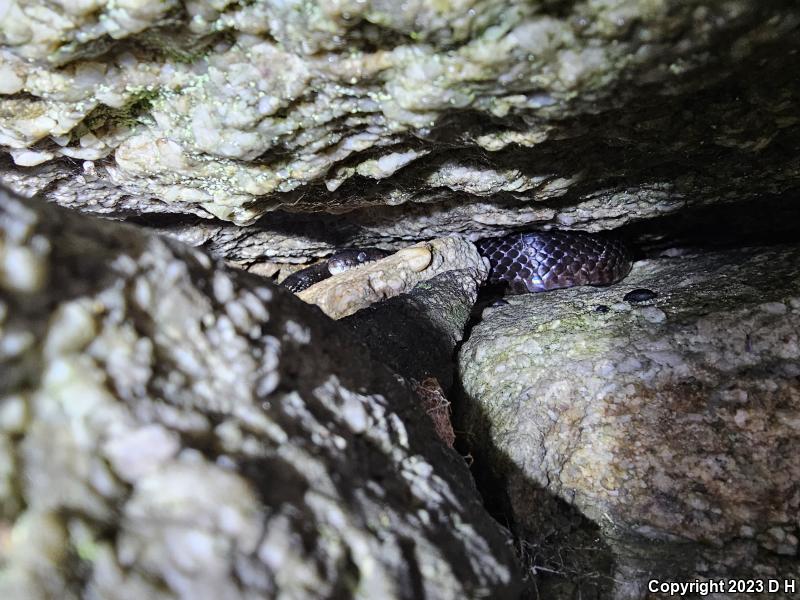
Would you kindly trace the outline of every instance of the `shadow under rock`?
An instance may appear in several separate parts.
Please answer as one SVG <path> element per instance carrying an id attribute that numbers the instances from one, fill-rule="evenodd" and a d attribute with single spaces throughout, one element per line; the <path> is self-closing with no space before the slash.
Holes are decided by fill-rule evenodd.
<path id="1" fill-rule="evenodd" d="M 453 405 L 453 422 L 457 432 L 456 448 L 461 454 L 472 458 L 471 470 L 487 511 L 513 534 L 516 551 L 526 578 L 527 598 L 555 600 L 579 598 L 586 600 L 602 600 L 610 597 L 614 586 L 614 564 L 613 553 L 602 537 L 598 526 L 584 516 L 575 508 L 527 477 L 492 440 L 489 434 L 491 423 L 483 407 L 467 395 L 457 378 L 451 394 Z M 517 498 L 524 496 L 528 501 L 530 521 L 524 523 L 519 520 L 512 501 L 511 485 Z"/>
<path id="2" fill-rule="evenodd" d="M 596 523 L 581 513 L 579 509 L 528 476 L 491 438 L 492 422 L 484 407 L 468 395 L 456 378 L 451 396 L 453 403 L 453 422 L 458 434 L 456 448 L 462 455 L 472 457 L 471 471 L 488 512 L 511 532 L 526 581 L 526 598 L 554 600 L 636 600 L 648 597 L 646 582 L 656 574 L 668 574 L 672 581 L 693 581 L 696 577 L 695 565 L 702 551 L 695 544 L 678 541 L 659 541 L 645 538 L 607 523 Z"/>
<path id="3" fill-rule="evenodd" d="M 474 301 L 474 291 L 469 290 L 462 280 L 473 276 L 463 270 L 447 272 L 419 284 L 410 292 L 372 305 L 339 321 L 356 334 L 370 350 L 374 357 L 405 377 L 420 382 L 429 377 L 434 377 L 447 395 L 452 384 L 455 366 L 455 352 L 457 344 L 461 339 Z"/>

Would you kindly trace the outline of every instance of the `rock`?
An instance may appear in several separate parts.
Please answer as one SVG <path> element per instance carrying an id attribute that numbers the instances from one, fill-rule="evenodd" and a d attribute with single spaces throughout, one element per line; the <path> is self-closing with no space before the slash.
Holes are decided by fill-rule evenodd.
<path id="1" fill-rule="evenodd" d="M 708 573 L 782 575 L 798 545 L 797 500 L 775 478 L 794 472 L 768 453 L 781 444 L 795 452 L 792 357 L 795 292 L 770 261 L 780 249 L 704 255 L 710 248 L 771 245 L 800 240 L 798 185 L 800 6 L 791 0 L 518 2 L 389 2 L 374 0 L 58 2 L 0 1 L 0 184 L 69 208 L 143 225 L 203 251 L 31 206 L 5 210 L 16 241 L 0 240 L 0 388 L 8 397 L 0 412 L 0 561 L 21 587 L 43 581 L 48 595 L 96 593 L 82 583 L 103 572 L 99 595 L 149 597 L 155 588 L 224 598 L 233 579 L 247 593 L 303 595 L 294 582 L 308 580 L 320 595 L 347 595 L 385 531 L 389 557 L 371 571 L 376 579 L 420 595 L 504 595 L 516 581 L 492 524 L 424 495 L 468 484 L 458 457 L 432 482 L 420 475 L 422 517 L 394 498 L 378 513 L 374 484 L 350 472 L 372 458 L 400 478 L 411 455 L 442 471 L 428 446 L 426 410 L 465 387 L 459 377 L 447 391 L 449 359 L 471 291 L 455 287 L 444 302 L 449 268 L 481 274 L 469 241 L 531 229 L 613 230 L 649 259 L 629 283 L 606 290 L 577 290 L 487 306 L 460 366 L 485 404 L 465 407 L 489 447 L 482 455 L 508 469 L 512 512 L 475 447 L 484 495 L 502 523 L 519 523 L 518 551 L 532 563 L 540 597 L 640 597 L 647 593 L 645 549 L 669 580 Z M 348 315 L 396 293 L 407 296 L 354 318 L 374 356 L 349 332 L 254 275 L 281 277 L 343 247 L 430 247 L 451 236 L 454 254 L 441 264 L 425 250 L 308 292 L 332 316 Z M 323 417 L 339 393 L 382 415 L 404 414 L 409 447 L 354 445 L 345 426 Z M 347 523 L 298 497 L 338 460 L 346 467 L 333 493 Z M 252 547 L 248 518 L 265 521 L 261 538 L 287 542 L 288 567 L 268 555 L 225 550 Z M 153 518 L 185 505 L 212 526 L 155 530 Z M 294 512 L 286 515 L 244 463 L 274 472 Z M 531 446 L 531 457 L 500 458 L 509 439 L 483 434 L 507 430 Z M 515 428 L 528 412 L 524 393 L 549 399 L 531 413 L 543 418 L 520 438 Z M 167 481 L 195 482 L 204 494 L 150 496 Z M 467 567 L 479 545 L 512 575 Z M 291 438 L 305 454 L 286 458 L 265 430 Z M 636 282 L 661 294 L 640 304 L 622 300 Z M 162 534 L 185 554 L 185 564 L 162 558 Z M 218 540 L 218 505 L 239 516 Z M 699 265 L 684 287 L 663 284 L 690 265 Z M 733 483 L 686 481 L 717 469 Z M 373 427 L 375 435 L 396 439 L 393 420 Z M 449 445 L 448 415 L 438 414 L 436 430 Z M 64 502 L 66 509 L 28 504 L 32 498 Z M 415 380 L 397 383 L 381 360 Z M 724 269 L 752 280 L 711 280 Z M 342 535 L 354 518 L 362 544 Z M 463 536 L 445 513 L 479 532 Z M 749 472 L 739 450 L 757 447 Z M 573 440 L 576 417 L 586 416 L 582 437 Z M 45 231 L 28 239 L 24 220 Z M 442 565 L 450 585 L 430 575 Z M 420 411 L 409 388 L 430 403 Z M 742 285 L 762 289 L 759 302 Z M 399 315 L 421 319 L 403 328 Z M 723 255 L 748 265 L 722 265 Z M 252 274 L 225 271 L 222 262 Z M 412 292 L 425 279 L 434 287 Z"/>
<path id="2" fill-rule="evenodd" d="M 637 263 L 627 280 L 606 289 L 581 288 L 512 298 L 509 305 L 488 313 L 462 347 L 459 359 L 466 403 L 463 427 L 485 447 L 490 471 L 504 478 L 512 523 L 538 544 L 555 528 L 565 500 L 595 525 L 615 564 L 605 574 L 616 582 L 611 598 L 644 598 L 649 578 L 676 581 L 772 573 L 784 579 L 797 578 L 800 449 L 800 245 L 712 252 Z M 613 303 L 633 288 L 659 289 L 662 294 L 645 308 Z M 598 314 L 597 305 L 609 305 L 612 309 Z M 566 554 L 576 545 L 563 542 Z"/>
<path id="3" fill-rule="evenodd" d="M 120 224 L 101 222 L 35 201 L 23 201 L 0 191 L 0 512 L 2 517 L 0 595 L 5 598 L 351 598 L 519 598 L 520 574 L 506 533 L 485 513 L 462 458 L 436 440 L 431 422 L 414 402 L 411 386 L 371 357 L 347 330 L 264 279 L 226 268 L 203 253 Z"/>
<path id="4" fill-rule="evenodd" d="M 322 309 L 331 318 L 337 319 L 347 316 L 380 300 L 393 297 L 410 290 L 418 283 L 450 270 L 467 270 L 474 273 L 471 277 L 473 289 L 476 282 L 485 280 L 487 268 L 474 245 L 456 236 L 422 243 L 405 248 L 392 255 L 381 260 L 356 267 L 319 282 L 296 294 L 299 298 Z"/>
<path id="5" fill-rule="evenodd" d="M 631 303 L 639 303 L 652 300 L 658 296 L 658 293 L 648 289 L 638 288 L 628 292 L 623 296 L 622 300 Z"/>
<path id="6" fill-rule="evenodd" d="M 723 3 L 613 0 L 574 3 L 484 2 L 391 3 L 320 0 L 304 11 L 295 3 L 266 2 L 223 5 L 200 0 L 184 11 L 177 2 L 83 3 L 60 12 L 41 8 L 38 0 L 21 0 L 5 7 L 0 26 L 0 142 L 9 155 L 0 164 L 0 180 L 23 192 L 42 192 L 63 205 L 108 215 L 185 214 L 250 225 L 266 215 L 227 257 L 233 260 L 251 248 L 252 235 L 275 240 L 268 251 L 290 257 L 300 244 L 308 258 L 326 243 L 324 218 L 312 219 L 313 235 L 274 223 L 270 210 L 335 213 L 357 239 L 343 245 L 403 244 L 468 231 L 488 236 L 531 225 L 572 227 L 596 231 L 692 207 L 785 192 L 797 186 L 797 156 L 784 150 L 800 143 L 795 107 L 800 89 L 793 70 L 800 14 L 794 1 L 733 0 Z M 220 249 L 238 234 L 221 232 L 216 222 L 207 234 Z"/>
<path id="7" fill-rule="evenodd" d="M 486 277 L 486 270 L 462 269 L 448 271 L 416 285 L 411 292 L 375 304 L 343 319 L 341 323 L 360 337 L 371 350 L 374 356 L 408 378 L 421 382 L 430 377 L 435 378 L 446 393 L 452 384 L 455 346 L 461 339 L 472 307 L 476 300 L 479 286 Z"/>
<path id="8" fill-rule="evenodd" d="M 342 319 L 340 323 L 354 332 L 370 349 L 374 358 L 381 361 L 410 380 L 422 407 L 430 417 L 439 438 L 449 447 L 454 448 L 456 437 L 452 422 L 452 411 L 449 396 L 453 383 L 456 345 L 462 340 L 465 328 L 478 295 L 478 287 L 486 278 L 486 269 L 462 269 L 447 271 L 416 285 L 412 291 L 372 305 Z"/>

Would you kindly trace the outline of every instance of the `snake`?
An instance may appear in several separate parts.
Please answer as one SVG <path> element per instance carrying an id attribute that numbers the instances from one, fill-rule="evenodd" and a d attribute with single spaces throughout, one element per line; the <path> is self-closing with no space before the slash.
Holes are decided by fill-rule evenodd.
<path id="1" fill-rule="evenodd" d="M 282 285 L 295 293 L 302 291 L 313 285 L 330 277 L 361 265 L 376 261 L 391 254 L 391 252 L 377 248 L 363 248 L 359 249 L 348 249 L 337 252 L 326 260 L 306 268 L 297 271 L 289 275 L 282 281 Z"/>
<path id="2" fill-rule="evenodd" d="M 619 282 L 627 276 L 632 266 L 632 254 L 625 244 L 617 239 L 585 232 L 552 230 L 550 231 L 519 233 L 503 237 L 482 239 L 477 244 L 479 253 L 489 261 L 490 271 L 486 285 L 508 294 L 534 293 L 578 286 L 606 286 Z"/>
<path id="3" fill-rule="evenodd" d="M 489 275 L 484 287 L 504 295 L 535 293 L 578 286 L 606 286 L 619 282 L 627 276 L 632 266 L 632 254 L 622 241 L 605 236 L 586 232 L 554 230 L 518 233 L 479 240 L 476 245 L 481 256 L 489 261 Z M 343 250 L 334 254 L 327 260 L 294 273 L 283 281 L 284 286 L 295 292 L 302 290 L 337 273 L 378 260 L 391 253 L 377 248 Z"/>

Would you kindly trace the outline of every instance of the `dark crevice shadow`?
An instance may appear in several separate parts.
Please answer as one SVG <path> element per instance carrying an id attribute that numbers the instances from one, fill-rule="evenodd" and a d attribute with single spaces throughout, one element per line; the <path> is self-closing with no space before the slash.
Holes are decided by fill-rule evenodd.
<path id="1" fill-rule="evenodd" d="M 426 597 L 423 584 L 423 579 L 416 556 L 414 539 L 406 537 L 401 537 L 399 543 L 404 562 L 408 567 L 405 584 L 402 588 L 403 600 L 414 600 Z"/>
<path id="2" fill-rule="evenodd" d="M 765 194 L 759 198 L 687 209 L 678 213 L 628 224 L 614 231 L 622 238 L 634 243 L 640 251 L 640 257 L 656 257 L 671 249 L 687 249 L 710 250 L 800 243 L 800 188 L 776 195 Z"/>
<path id="3" fill-rule="evenodd" d="M 664 251 L 677 248 L 698 249 L 715 249 L 795 243 L 800 242 L 800 187 L 778 194 L 763 194 L 759 197 L 695 207 L 688 207 L 677 213 L 641 220 L 601 234 L 621 239 L 627 243 L 634 253 L 634 259 L 659 256 Z M 382 221 L 390 223 L 401 219 L 409 214 L 409 209 L 437 212 L 444 209 L 438 205 L 404 206 L 357 211 L 341 215 L 322 213 L 311 214 L 276 211 L 262 217 L 255 225 L 235 230 L 237 235 L 244 237 L 263 231 L 290 236 L 301 236 L 337 248 L 359 246 L 359 241 L 370 237 L 361 224 L 368 219 L 374 225 Z M 209 222 L 198 217 L 171 214 L 144 215 L 127 221 L 159 231 Z M 498 198 L 480 200 L 499 207 L 509 207 L 510 201 Z M 529 231 L 537 228 L 528 226 L 510 227 L 511 232 Z M 220 227 L 234 227 L 220 222 Z"/>
<path id="4" fill-rule="evenodd" d="M 450 396 L 453 403 L 453 421 L 457 436 L 456 448 L 460 453 L 473 459 L 471 470 L 485 507 L 492 517 L 512 533 L 516 552 L 523 569 L 526 586 L 526 598 L 578 598 L 600 600 L 609 597 L 614 585 L 615 564 L 613 551 L 601 537 L 598 526 L 572 506 L 530 479 L 492 442 L 488 432 L 490 422 L 482 407 L 468 397 L 457 376 Z M 531 499 L 530 514 L 539 523 L 535 526 L 521 522 L 516 518 L 509 491 L 512 480 L 517 487 L 522 481 L 528 489 L 524 493 Z M 518 488 L 515 494 L 523 493 Z"/>
<path id="5" fill-rule="evenodd" d="M 446 395 L 451 388 L 455 366 L 453 353 L 456 348 L 456 336 L 462 332 L 454 332 L 450 316 L 463 309 L 462 317 L 466 322 L 468 309 L 462 302 L 463 291 L 457 281 L 459 271 L 451 271 L 418 285 L 410 292 L 376 303 L 340 320 L 341 324 L 346 327 L 362 340 L 375 358 L 406 378 L 420 382 L 429 377 L 436 379 Z"/>

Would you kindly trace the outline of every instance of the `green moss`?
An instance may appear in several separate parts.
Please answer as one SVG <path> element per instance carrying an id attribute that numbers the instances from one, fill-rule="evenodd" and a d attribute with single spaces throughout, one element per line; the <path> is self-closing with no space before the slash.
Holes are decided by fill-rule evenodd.
<path id="1" fill-rule="evenodd" d="M 167 30 L 150 31 L 148 36 L 139 41 L 140 46 L 149 52 L 164 58 L 169 62 L 189 64 L 204 58 L 209 52 L 213 46 L 221 42 L 233 44 L 235 38 L 231 32 L 223 31 L 210 36 L 198 37 L 184 32 Z"/>
<path id="2" fill-rule="evenodd" d="M 86 134 L 103 129 L 113 129 L 119 127 L 130 127 L 139 123 L 142 115 L 149 113 L 154 101 L 159 97 L 160 91 L 144 89 L 132 94 L 126 103 L 117 109 L 101 104 L 91 111 L 71 132 L 71 140 L 76 141 Z"/>
<path id="3" fill-rule="evenodd" d="M 99 552 L 98 544 L 92 539 L 81 540 L 76 546 L 75 550 L 79 558 L 83 561 L 92 563 L 97 559 Z"/>

